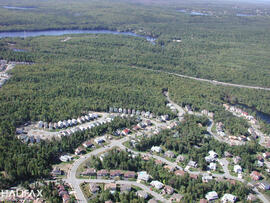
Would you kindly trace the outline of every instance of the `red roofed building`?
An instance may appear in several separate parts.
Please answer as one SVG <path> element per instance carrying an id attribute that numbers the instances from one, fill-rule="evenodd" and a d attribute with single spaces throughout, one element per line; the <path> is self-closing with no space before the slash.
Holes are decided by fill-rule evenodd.
<path id="1" fill-rule="evenodd" d="M 200 203 L 207 203 L 209 202 L 205 199 L 200 199 Z"/>
<path id="2" fill-rule="evenodd" d="M 175 175 L 180 176 L 184 176 L 185 175 L 185 171 L 181 170 L 177 170 L 173 173 L 175 173 Z"/>
<path id="3" fill-rule="evenodd" d="M 63 203 L 65 203 L 69 201 L 70 200 L 70 196 L 68 194 L 64 194 L 62 198 L 63 199 Z"/>
<path id="4" fill-rule="evenodd" d="M 190 174 L 190 178 L 194 179 L 198 179 L 198 175 L 192 174 Z"/>
<path id="5" fill-rule="evenodd" d="M 128 135 L 130 132 L 131 131 L 127 128 L 123 130 L 122 133 L 124 135 Z"/>
<path id="6" fill-rule="evenodd" d="M 256 181 L 260 180 L 262 177 L 260 173 L 256 171 L 253 171 L 250 175 L 253 180 Z"/>

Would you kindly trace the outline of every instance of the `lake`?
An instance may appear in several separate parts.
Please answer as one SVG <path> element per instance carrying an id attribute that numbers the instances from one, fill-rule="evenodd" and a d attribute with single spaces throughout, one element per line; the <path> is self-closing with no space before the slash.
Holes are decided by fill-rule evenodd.
<path id="1" fill-rule="evenodd" d="M 13 10 L 32 10 L 36 8 L 30 7 L 22 7 L 8 6 L 2 6 L 3 8 Z"/>
<path id="2" fill-rule="evenodd" d="M 236 16 L 239 17 L 249 17 L 254 16 L 256 15 L 249 14 L 245 14 L 237 13 Z"/>
<path id="3" fill-rule="evenodd" d="M 209 14 L 205 13 L 203 13 L 195 11 L 188 11 L 184 9 L 179 9 L 181 10 L 176 10 L 179 12 L 189 14 L 193 16 L 209 16 Z"/>
<path id="4" fill-rule="evenodd" d="M 25 37 L 29 37 L 48 36 L 58 36 L 70 34 L 104 34 L 123 35 L 137 37 L 143 38 L 152 43 L 153 44 L 155 44 L 155 38 L 148 36 L 139 35 L 131 32 L 122 32 L 106 30 L 47 30 L 43 31 L 29 31 L 25 32 L 21 31 L 9 32 L 0 32 L 0 38 L 4 38 L 8 37 L 13 38 L 18 37 L 22 38 Z"/>

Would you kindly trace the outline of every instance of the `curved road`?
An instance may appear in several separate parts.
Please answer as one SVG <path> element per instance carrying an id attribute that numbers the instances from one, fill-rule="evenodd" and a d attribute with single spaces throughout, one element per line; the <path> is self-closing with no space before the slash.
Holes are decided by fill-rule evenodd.
<path id="1" fill-rule="evenodd" d="M 144 70 L 154 71 L 155 72 L 159 72 L 167 74 L 172 75 L 179 77 L 186 78 L 199 81 L 206 82 L 216 85 L 228 86 L 241 88 L 245 88 L 261 90 L 270 91 L 270 88 L 265 87 L 253 86 L 237 84 L 231 83 L 221 82 L 219 81 L 206 79 L 194 77 L 180 74 L 170 72 L 159 70 L 150 69 L 138 67 L 133 66 L 133 68 Z"/>
<path id="2" fill-rule="evenodd" d="M 107 183 L 113 182 L 115 180 L 110 180 L 88 179 L 76 179 L 76 172 L 78 168 L 84 161 L 92 156 L 97 155 L 115 147 L 132 152 L 135 154 L 147 155 L 157 160 L 159 160 L 169 165 L 179 169 L 183 169 L 175 163 L 171 162 L 164 158 L 159 156 L 148 153 L 141 152 L 137 152 L 127 148 L 122 144 L 127 141 L 128 141 L 130 137 L 135 137 L 135 133 L 119 140 L 111 140 L 111 143 L 107 146 L 97 149 L 85 155 L 80 157 L 79 159 L 74 162 L 68 174 L 66 181 L 72 186 L 76 193 L 76 197 L 79 202 L 87 202 L 86 198 L 84 197 L 83 193 L 80 188 L 80 184 L 84 182 L 88 182 Z M 157 200 L 164 202 L 169 202 L 159 194 L 150 190 L 150 187 L 144 185 L 133 181 L 126 181 L 116 181 L 117 184 L 131 184 L 137 186 L 141 188 L 145 191 L 149 193 Z M 220 159 L 220 162 L 222 162 L 224 174 L 212 174 L 213 177 L 232 179 L 243 182 L 246 182 L 242 179 L 240 179 L 231 175 L 228 169 L 228 161 L 225 159 Z M 259 192 L 255 187 L 253 190 L 257 195 L 262 202 L 267 203 L 268 201 L 263 194 Z M 207 130 L 213 137 L 217 138 L 214 133 L 212 133 L 213 120 L 210 119 L 210 123 Z M 186 171 L 191 174 L 203 175 L 209 174 L 205 172 L 196 172 Z M 178 107 L 181 109 L 178 105 L 170 101 L 176 108 Z M 200 113 L 194 113 L 195 115 L 200 116 Z M 184 111 L 179 114 L 183 115 Z"/>

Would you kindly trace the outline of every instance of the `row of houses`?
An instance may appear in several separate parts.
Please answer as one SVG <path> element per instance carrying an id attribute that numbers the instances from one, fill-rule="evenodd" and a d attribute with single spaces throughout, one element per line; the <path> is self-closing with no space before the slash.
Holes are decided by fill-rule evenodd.
<path id="1" fill-rule="evenodd" d="M 97 170 L 93 168 L 89 168 L 82 172 L 81 175 L 88 176 L 95 176 L 99 179 L 109 178 L 112 179 L 117 178 L 132 179 L 136 178 L 136 173 L 133 171 L 129 171 L 115 170 L 111 170 L 109 171 L 105 169 Z"/>
<path id="2" fill-rule="evenodd" d="M 81 126 L 74 128 L 69 129 L 59 132 L 58 137 L 60 138 L 66 136 L 70 136 L 76 132 L 81 132 L 87 130 L 89 130 L 95 127 L 106 124 L 112 122 L 114 118 L 108 118 L 103 121 L 97 121 L 93 123 L 89 123 L 88 125 L 82 126 Z"/>
<path id="3" fill-rule="evenodd" d="M 108 190 L 112 193 L 115 193 L 118 189 L 119 187 L 120 192 L 123 193 L 127 193 L 131 191 L 132 189 L 131 185 L 127 184 L 122 184 L 118 185 L 115 183 L 108 183 L 104 185 L 104 190 Z M 89 191 L 93 194 L 98 193 L 101 189 L 100 185 L 95 183 L 89 183 Z"/>
<path id="4" fill-rule="evenodd" d="M 61 129 L 70 127 L 78 125 L 83 123 L 86 122 L 94 120 L 98 118 L 98 114 L 94 114 L 90 113 L 89 114 L 79 117 L 76 119 L 70 119 L 62 121 L 60 121 L 53 123 L 49 123 L 41 121 L 40 120 L 37 124 L 37 128 L 41 129 L 42 128 L 51 130 L 56 129 Z"/>
<path id="5" fill-rule="evenodd" d="M 248 120 L 253 124 L 257 124 L 258 123 L 256 119 L 252 116 L 250 115 L 246 112 L 241 109 L 234 106 L 231 106 L 227 104 L 223 104 L 223 105 L 227 111 L 229 111 L 236 114 L 237 115 L 244 118 Z"/>
<path id="6" fill-rule="evenodd" d="M 221 201 L 222 203 L 226 203 L 228 202 L 233 203 L 237 201 L 237 197 L 234 195 L 226 193 L 226 195 L 225 193 L 221 199 Z M 210 202 L 215 201 L 215 200 L 219 199 L 219 197 L 216 191 L 210 191 L 212 192 L 208 192 L 205 196 L 205 197 L 209 203 Z"/>
<path id="7" fill-rule="evenodd" d="M 148 118 L 154 118 L 156 117 L 154 113 L 152 113 L 149 111 L 142 111 L 133 109 L 119 108 L 113 107 L 109 107 L 109 113 L 114 113 L 127 114 L 131 115 L 142 116 Z"/>
<path id="8" fill-rule="evenodd" d="M 58 185 L 57 187 L 58 191 L 58 194 L 61 198 L 62 196 L 62 199 L 63 203 L 67 203 L 70 202 L 70 196 L 67 189 L 66 190 L 65 186 L 61 184 L 62 185 Z"/>

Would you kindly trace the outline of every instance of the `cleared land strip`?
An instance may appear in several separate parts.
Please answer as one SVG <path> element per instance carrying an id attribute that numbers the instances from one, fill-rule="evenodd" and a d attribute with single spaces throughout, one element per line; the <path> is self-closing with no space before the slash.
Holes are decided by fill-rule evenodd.
<path id="1" fill-rule="evenodd" d="M 163 73 L 176 76 L 179 77 L 186 78 L 199 81 L 211 83 L 211 84 L 216 85 L 228 86 L 242 88 L 254 89 L 261 90 L 270 91 L 270 88 L 265 87 L 253 86 L 237 84 L 222 82 L 219 81 L 206 79 L 194 77 L 180 74 L 169 72 L 161 70 L 156 70 L 152 69 L 144 68 L 134 66 L 132 67 L 138 69 L 143 70 L 147 70 L 157 72 Z"/>

